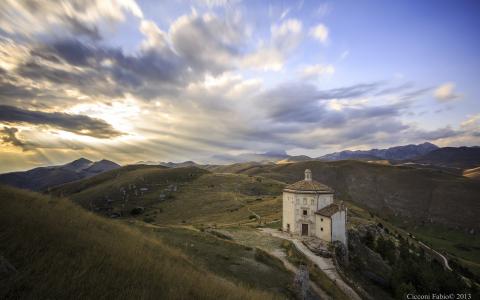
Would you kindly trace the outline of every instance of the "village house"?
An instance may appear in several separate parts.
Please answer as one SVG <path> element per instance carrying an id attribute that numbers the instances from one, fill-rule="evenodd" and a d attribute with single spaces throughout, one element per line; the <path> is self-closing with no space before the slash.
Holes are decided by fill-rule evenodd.
<path id="1" fill-rule="evenodd" d="M 343 203 L 338 203 L 334 202 L 334 191 L 329 187 L 321 183 L 312 180 L 312 172 L 307 168 L 304 180 L 299 181 L 285 187 L 283 191 L 283 221 L 282 225 L 283 231 L 296 235 L 315 237 L 319 238 L 327 242 L 339 241 L 346 245 L 346 226 L 347 210 Z"/>

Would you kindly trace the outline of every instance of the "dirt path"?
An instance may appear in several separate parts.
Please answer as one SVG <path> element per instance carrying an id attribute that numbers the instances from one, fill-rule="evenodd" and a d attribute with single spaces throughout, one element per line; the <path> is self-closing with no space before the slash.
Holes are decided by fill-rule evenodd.
<path id="1" fill-rule="evenodd" d="M 238 200 L 236 194 L 233 199 L 241 205 L 247 208 L 248 212 L 251 214 L 253 214 L 259 221 L 261 218 L 261 216 L 257 214 L 257 213 L 250 209 L 250 208 L 247 203 L 243 203 L 242 201 Z"/>
<path id="2" fill-rule="evenodd" d="M 300 251 L 309 259 L 319 267 L 350 299 L 361 300 L 361 297 L 347 284 L 343 280 L 337 271 L 334 264 L 332 259 L 322 257 L 316 255 L 307 248 L 301 241 L 286 234 L 282 232 L 273 229 L 265 228 L 259 230 L 260 231 L 273 236 L 291 241 L 296 247 Z"/>
<path id="3" fill-rule="evenodd" d="M 448 260 L 444 255 L 433 249 L 422 242 L 420 241 L 418 241 L 421 247 L 425 248 L 428 251 L 430 251 L 437 255 L 439 257 L 440 257 L 441 262 L 444 267 L 445 268 L 450 271 L 452 271 L 452 269 L 449 265 Z"/>
<path id="4" fill-rule="evenodd" d="M 282 261 L 286 268 L 288 270 L 296 274 L 298 273 L 299 269 L 287 260 L 285 252 L 279 249 L 272 251 L 270 251 L 263 249 L 272 255 L 276 257 Z M 310 280 L 309 283 L 311 289 L 322 299 L 332 299 L 324 290 L 320 288 L 317 284 Z"/>

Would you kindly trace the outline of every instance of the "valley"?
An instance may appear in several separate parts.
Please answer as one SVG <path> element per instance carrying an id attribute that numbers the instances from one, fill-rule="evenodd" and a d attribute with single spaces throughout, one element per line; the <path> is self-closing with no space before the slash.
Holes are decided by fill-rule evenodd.
<path id="1" fill-rule="evenodd" d="M 119 0 L 4 0 L 0 2 L 0 300 L 452 300 L 480 299 L 480 117 L 479 0 L 443 1 L 367 1 Z"/>
<path id="2" fill-rule="evenodd" d="M 368 232 L 374 232 L 374 245 L 386 239 L 400 246 L 405 239 L 414 251 L 420 251 L 420 240 L 447 257 L 454 270 L 474 286 L 479 279 L 480 239 L 477 234 L 478 224 L 465 212 L 463 219 L 454 221 L 456 210 L 444 195 L 449 188 L 458 191 L 454 201 L 471 207 L 470 214 L 475 215 L 479 209 L 475 200 L 479 192 L 474 180 L 437 171 L 356 161 L 323 162 L 317 161 L 304 161 L 296 163 L 270 164 L 240 164 L 203 168 L 192 166 L 171 168 L 154 165 L 131 165 L 104 172 L 98 175 L 51 188 L 43 195 L 2 187 L 3 211 L 17 211 L 10 218 L 21 218 L 27 227 L 34 219 L 47 232 L 53 226 L 64 224 L 53 231 L 65 231 L 84 230 L 84 236 L 73 234 L 71 239 L 47 249 L 39 250 L 45 256 L 58 247 L 68 252 L 81 246 L 76 244 L 81 237 L 84 243 L 97 245 L 91 251 L 107 254 L 115 243 L 130 243 L 133 253 L 141 249 L 163 249 L 141 254 L 142 258 L 150 261 L 152 272 L 163 272 L 164 260 L 171 255 L 181 262 L 175 264 L 173 274 L 178 274 L 177 268 L 191 268 L 209 274 L 204 280 L 225 280 L 225 292 L 231 283 L 239 288 L 238 295 L 248 292 L 249 297 L 294 298 L 298 296 L 298 289 L 294 284 L 294 279 L 302 264 L 307 264 L 310 276 L 309 299 L 329 298 L 336 299 L 348 299 L 352 297 L 305 256 L 289 241 L 270 234 L 261 228 L 279 229 L 281 224 L 282 192 L 285 185 L 298 179 L 305 168 L 311 168 L 319 180 L 335 188 L 337 199 L 345 200 L 349 209 L 348 226 L 349 238 L 359 243 L 355 249 L 361 249 L 360 262 L 354 260 L 352 265 L 337 265 L 347 282 L 361 298 L 394 298 L 403 288 L 389 283 L 391 265 L 372 251 L 384 251 L 376 246 L 368 246 Z M 118 264 L 124 275 L 135 271 L 135 267 L 126 269 L 118 262 L 97 261 L 97 253 L 91 253 L 85 249 L 85 258 L 75 258 L 73 262 L 81 263 L 86 273 L 96 264 L 108 269 L 110 264 Z M 24 260 L 20 254 L 14 255 L 15 247 L 9 247 L 1 252 L 20 273 L 29 268 L 31 263 Z M 31 278 L 11 275 L 9 281 L 3 282 L 8 297 L 19 292 L 23 280 L 30 282 Z M 159 290 L 153 285 L 146 286 L 144 281 L 138 283 L 130 282 L 135 292 L 169 295 L 169 290 Z M 37 248 L 29 241 L 15 240 L 13 233 L 5 241 L 22 249 Z M 378 264 L 379 270 L 388 270 L 383 273 L 368 269 L 365 264 Z M 53 281 L 40 288 L 40 292 L 55 285 Z M 116 242 L 104 236 L 108 232 L 115 235 Z M 70 227 L 68 220 L 75 220 L 72 226 L 81 226 L 75 229 Z M 117 290 L 115 296 L 129 298 Z M 105 280 L 101 271 L 97 280 Z M 72 293 L 75 289 L 65 289 L 65 293 Z M 2 233 L 12 220 L 3 225 Z M 40 242 L 48 237 L 39 235 Z M 158 280 L 178 280 L 173 277 Z M 158 254 L 162 256 L 162 260 L 153 257 Z M 222 293 L 223 285 L 215 292 Z M 145 263 L 139 260 L 139 269 Z M 204 293 L 196 290 L 187 293 Z M 436 190 L 433 198 L 430 190 Z M 354 258 L 357 250 L 351 250 Z M 76 271 L 69 276 L 78 276 Z M 136 238 L 143 242 L 133 242 Z"/>

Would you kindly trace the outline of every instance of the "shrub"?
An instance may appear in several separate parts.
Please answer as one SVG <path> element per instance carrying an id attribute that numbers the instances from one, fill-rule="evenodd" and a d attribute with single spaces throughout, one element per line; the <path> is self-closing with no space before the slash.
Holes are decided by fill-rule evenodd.
<path id="1" fill-rule="evenodd" d="M 137 208 L 133 208 L 130 212 L 131 215 L 139 215 L 144 213 L 145 209 L 142 207 L 135 207 Z"/>

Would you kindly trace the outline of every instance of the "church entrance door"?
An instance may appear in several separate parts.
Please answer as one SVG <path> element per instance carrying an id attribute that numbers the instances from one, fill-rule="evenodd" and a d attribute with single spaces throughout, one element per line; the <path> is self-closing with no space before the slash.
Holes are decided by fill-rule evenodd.
<path id="1" fill-rule="evenodd" d="M 302 224 L 302 235 L 304 236 L 308 236 L 308 224 Z"/>

